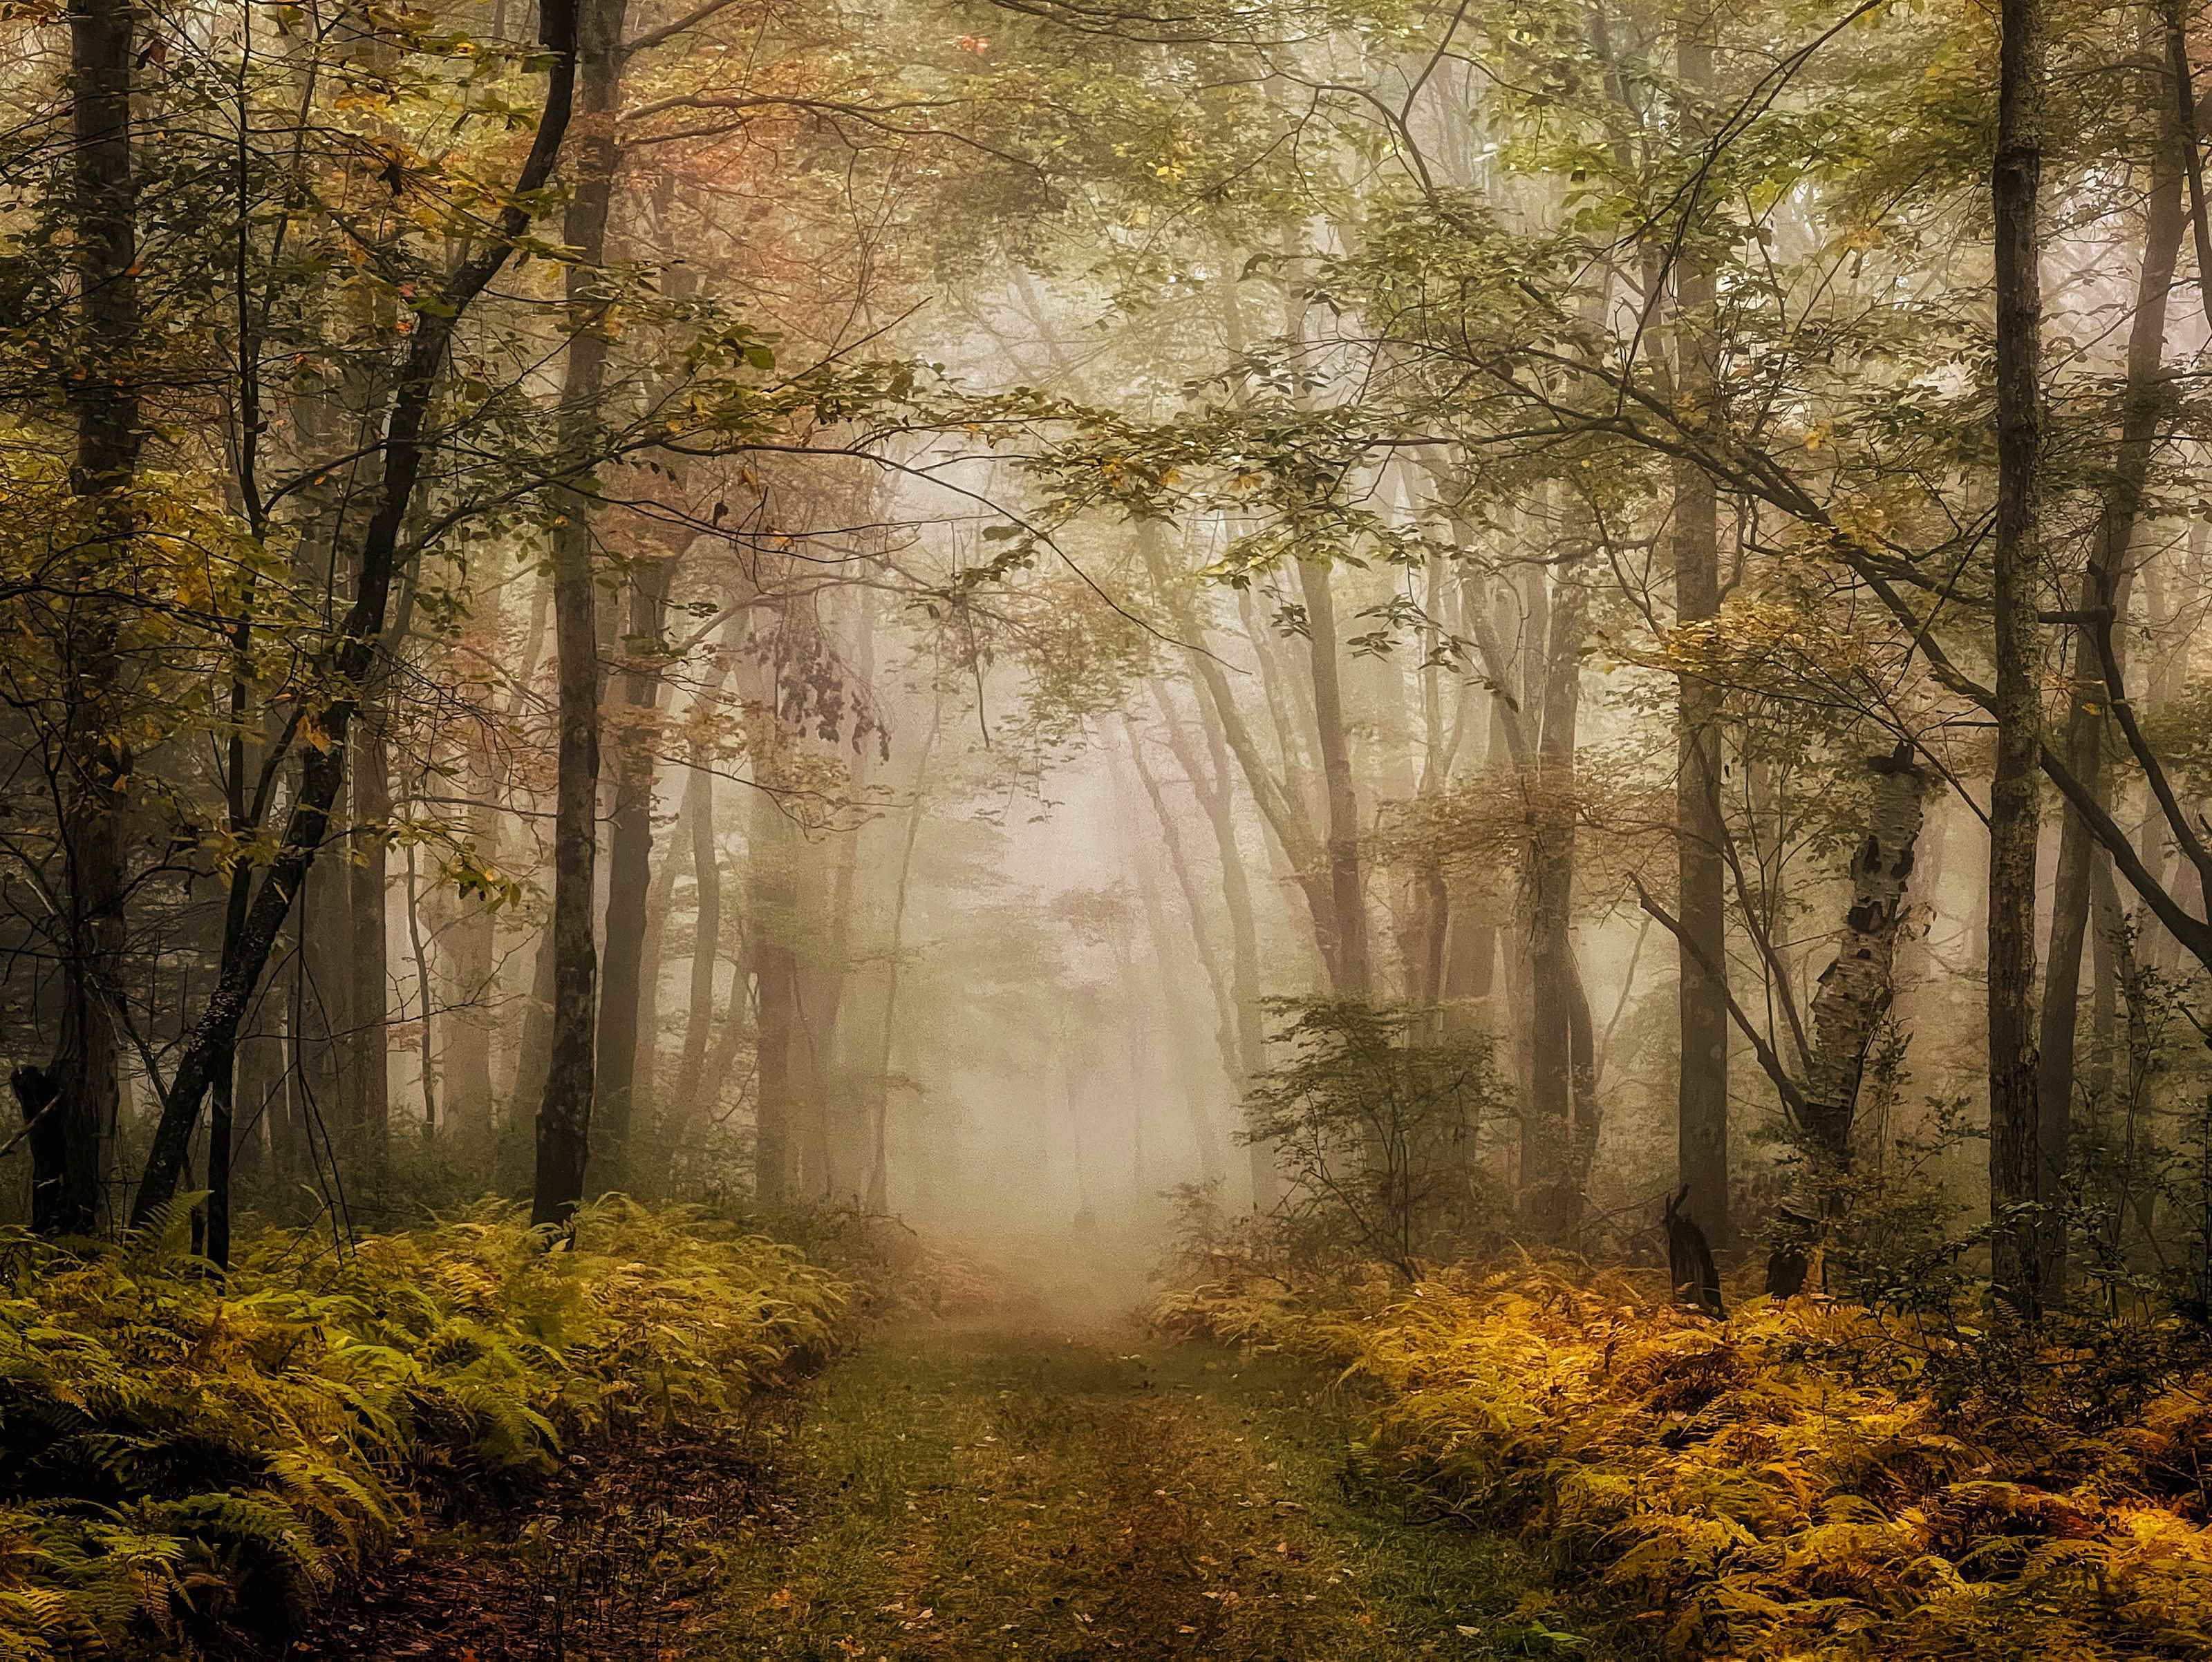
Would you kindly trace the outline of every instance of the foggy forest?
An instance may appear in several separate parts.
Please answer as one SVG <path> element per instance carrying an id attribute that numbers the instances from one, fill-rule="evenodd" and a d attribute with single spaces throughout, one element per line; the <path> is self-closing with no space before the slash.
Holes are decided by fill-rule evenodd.
<path id="1" fill-rule="evenodd" d="M 2211 14 L 2177 0 L 0 0 L 0 1662 L 604 1662 L 1690 1659 L 2212 1659 L 2212 399 Z"/>

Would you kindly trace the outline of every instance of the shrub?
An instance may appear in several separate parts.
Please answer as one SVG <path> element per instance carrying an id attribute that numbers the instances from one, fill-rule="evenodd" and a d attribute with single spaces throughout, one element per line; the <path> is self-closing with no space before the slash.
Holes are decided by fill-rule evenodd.
<path id="1" fill-rule="evenodd" d="M 1265 1004 L 1279 1026 L 1272 1036 L 1281 1058 L 1253 1078 L 1248 1095 L 1246 1141 L 1266 1143 L 1290 1189 L 1281 1209 L 1286 1222 L 1318 1227 L 1326 1235 L 1414 1277 L 1423 1258 L 1465 1234 L 1488 1210 L 1478 1176 L 1478 1146 L 1487 1120 L 1501 1116 L 1504 1093 L 1492 1065 L 1491 1040 L 1479 1034 L 1446 1040 L 1429 1035 L 1432 1012 L 1373 1005 L 1356 999 L 1271 998 Z"/>
<path id="2" fill-rule="evenodd" d="M 828 1345 L 845 1295 L 841 1283 L 781 1245 L 617 1197 L 581 1211 L 572 1241 L 550 1252 L 519 1210 L 488 1205 L 437 1227 L 367 1238 L 348 1250 L 306 1234 L 272 1232 L 252 1241 L 227 1283 L 185 1250 L 177 1220 L 114 1251 L 78 1259 L 17 1234 L 0 1240 L 0 1662 L 47 1662 L 165 1650 L 181 1654 L 224 1629 L 276 1626 L 386 1546 L 431 1495 L 465 1493 L 549 1469 L 563 1441 L 623 1424 L 720 1414 L 798 1356 Z"/>

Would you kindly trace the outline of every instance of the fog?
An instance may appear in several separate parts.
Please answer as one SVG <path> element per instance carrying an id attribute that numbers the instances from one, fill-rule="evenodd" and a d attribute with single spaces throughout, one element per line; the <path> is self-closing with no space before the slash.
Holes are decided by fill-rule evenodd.
<path id="1" fill-rule="evenodd" d="M 2204 341 L 2163 115 L 2084 33 L 2054 48 L 2109 122 L 2051 164 L 2068 202 L 2021 285 L 1966 130 L 1999 113 L 1976 71 L 1954 128 L 1895 101 L 1899 64 L 1979 63 L 1980 36 L 1942 9 L 1850 38 L 1778 16 L 1560 15 L 1535 82 L 1501 68 L 1537 50 L 1510 17 L 1205 8 L 1109 21 L 1057 5 L 795 14 L 773 6 L 488 8 L 468 0 L 402 20 L 210 7 L 112 23 L 117 81 L 40 16 L 7 26 L 20 122 L 2 157 L 0 280 L 28 322 L 0 357 L 9 456 L 6 1033 L 25 1117 L 13 1205 L 41 1234 L 117 1235 L 185 1196 L 215 1258 L 246 1219 L 352 1233 L 503 1197 L 552 1228 L 609 1192 L 748 1217 L 878 1216 L 963 1236 L 1120 1229 L 1153 1250 L 1209 1216 L 1368 1238 L 1389 1217 L 1404 1265 L 1527 1244 L 1649 1256 L 1670 1195 L 1729 1263 L 1821 1217 L 1947 1234 L 2089 1182 L 2122 1259 L 2165 1254 L 2194 1055 L 2174 1050 L 2205 950 L 2192 727 L 2205 550 L 2194 410 L 2174 390 Z"/>

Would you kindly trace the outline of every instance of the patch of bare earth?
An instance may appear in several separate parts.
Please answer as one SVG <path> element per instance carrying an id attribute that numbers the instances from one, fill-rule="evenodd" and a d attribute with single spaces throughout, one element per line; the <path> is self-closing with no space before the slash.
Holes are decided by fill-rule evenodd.
<path id="1" fill-rule="evenodd" d="M 290 1662 L 329 1662 L 371 1657 L 459 1662 L 647 1662 L 695 1655 L 695 1631 L 720 1580 L 714 1566 L 733 1531 L 770 1516 L 781 1502 L 773 1456 L 790 1403 L 764 1399 L 761 1418 L 726 1436 L 603 1440 L 571 1454 L 547 1484 L 440 1530 L 393 1556 L 280 1652 Z"/>

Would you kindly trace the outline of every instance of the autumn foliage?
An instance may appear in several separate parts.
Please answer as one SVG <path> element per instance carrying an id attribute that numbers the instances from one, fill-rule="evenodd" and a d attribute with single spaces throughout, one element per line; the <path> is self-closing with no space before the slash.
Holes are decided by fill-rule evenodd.
<path id="1" fill-rule="evenodd" d="M 441 1496 L 495 1494 L 547 1470 L 565 1444 L 622 1425 L 709 1422 L 805 1353 L 828 1346 L 847 1297 L 843 1283 L 784 1246 L 675 1210 L 646 1209 L 616 1196 L 583 1209 L 572 1240 L 549 1241 L 510 1206 L 487 1204 L 453 1222 L 331 1248 L 328 1238 L 275 1231 L 257 1240 L 225 1283 L 186 1249 L 181 1222 L 82 1260 L 15 1235 L 0 1249 L 0 1659 L 17 1662 L 192 1653 L 218 1636 L 289 1627 L 299 1610 L 385 1552 Z"/>
<path id="2" fill-rule="evenodd" d="M 1897 1325 L 1862 1307 L 1822 1299 L 1750 1300 L 1722 1321 L 1671 1306 L 1628 1278 L 1578 1277 L 1531 1265 L 1492 1276 L 1443 1273 L 1402 1289 L 1377 1275 L 1313 1294 L 1239 1271 L 1164 1295 L 1155 1314 L 1172 1332 L 1308 1356 L 1372 1388 L 1372 1453 L 1454 1513 L 1545 1538 L 1569 1573 L 1600 1574 L 1679 1655 L 1737 1659 L 2190 1657 L 2212 1650 L 2212 1509 L 2200 1468 L 2212 1438 L 2212 1372 L 2142 1369 L 2099 1387 L 2071 1369 L 2082 1357 L 1994 1346 L 1982 1329 Z M 2170 1356 L 2176 1330 L 2150 1328 L 2136 1348 Z"/>

